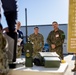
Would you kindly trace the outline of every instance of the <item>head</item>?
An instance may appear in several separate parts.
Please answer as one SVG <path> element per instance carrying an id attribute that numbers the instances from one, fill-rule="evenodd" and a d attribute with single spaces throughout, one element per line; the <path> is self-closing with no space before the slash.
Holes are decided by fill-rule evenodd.
<path id="1" fill-rule="evenodd" d="M 39 28 L 37 27 L 34 28 L 34 33 L 37 34 L 38 34 L 39 30 Z"/>
<path id="2" fill-rule="evenodd" d="M 53 23 L 52 21 L 52 25 L 54 29 L 54 30 L 58 30 L 58 24 L 55 20 Z"/>
<path id="3" fill-rule="evenodd" d="M 2 32 L 3 28 L 1 22 L 0 25 L 0 32 Z"/>
<path id="4" fill-rule="evenodd" d="M 18 21 L 16 25 L 17 25 L 17 30 L 19 30 L 21 26 L 21 23 Z"/>

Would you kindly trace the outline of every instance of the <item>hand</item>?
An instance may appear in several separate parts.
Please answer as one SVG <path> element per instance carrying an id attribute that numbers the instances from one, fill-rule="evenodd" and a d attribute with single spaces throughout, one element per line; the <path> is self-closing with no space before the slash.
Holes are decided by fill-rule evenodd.
<path id="1" fill-rule="evenodd" d="M 9 28 L 7 27 L 3 29 L 3 31 L 8 32 L 9 32 Z M 17 32 L 17 30 L 13 31 L 16 32 Z"/>
<path id="2" fill-rule="evenodd" d="M 3 29 L 3 31 L 8 32 L 9 32 L 9 31 L 8 27 L 7 27 Z"/>
<path id="3" fill-rule="evenodd" d="M 56 44 L 53 44 L 51 46 L 53 50 L 56 46 L 54 45 Z"/>

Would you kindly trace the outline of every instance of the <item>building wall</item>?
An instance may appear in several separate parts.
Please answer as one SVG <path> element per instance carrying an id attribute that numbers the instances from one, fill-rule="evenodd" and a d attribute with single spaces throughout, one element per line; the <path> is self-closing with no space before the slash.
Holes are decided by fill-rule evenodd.
<path id="1" fill-rule="evenodd" d="M 53 30 L 52 25 L 36 25 L 39 27 L 39 31 L 42 35 L 43 33 L 44 39 L 45 44 L 47 41 L 46 40 L 48 35 L 51 30 Z M 67 40 L 67 24 L 60 24 L 59 27 L 62 31 L 63 30 L 66 36 L 65 37 Z M 28 33 L 27 32 L 28 36 L 34 32 L 34 27 L 36 26 L 29 26 L 27 27 Z M 24 36 L 26 36 L 26 30 L 25 26 L 22 26 L 21 29 L 22 33 L 23 31 Z"/>
<path id="2" fill-rule="evenodd" d="M 42 35 L 43 33 L 44 39 L 44 43 L 47 43 L 47 39 L 46 41 L 48 34 L 49 34 L 52 29 L 53 31 L 53 29 L 52 25 L 35 25 L 38 26 L 39 27 L 39 31 Z M 67 46 L 67 24 L 59 24 L 59 28 L 64 31 L 65 35 L 65 39 L 63 47 L 65 48 L 63 49 L 67 49 L 66 44 Z M 34 30 L 35 24 L 33 27 L 33 25 L 31 26 L 27 26 L 28 34 L 27 32 L 28 36 L 34 32 Z M 26 41 L 26 37 L 25 39 L 26 34 L 26 30 L 25 26 L 22 26 L 21 29 L 22 33 L 23 31 L 24 37 L 25 42 Z M 64 53 L 67 53 L 67 50 L 64 50 Z"/>

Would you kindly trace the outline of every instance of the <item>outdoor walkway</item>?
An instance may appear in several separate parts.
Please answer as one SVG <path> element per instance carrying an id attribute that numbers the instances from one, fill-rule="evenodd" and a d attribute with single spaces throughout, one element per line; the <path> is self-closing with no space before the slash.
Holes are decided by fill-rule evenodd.
<path id="1" fill-rule="evenodd" d="M 64 75 L 76 75 L 76 72 L 74 72 L 70 71 L 74 68 L 74 60 L 75 62 L 74 57 L 73 55 L 66 55 L 64 58 L 68 64 L 68 67 Z"/>

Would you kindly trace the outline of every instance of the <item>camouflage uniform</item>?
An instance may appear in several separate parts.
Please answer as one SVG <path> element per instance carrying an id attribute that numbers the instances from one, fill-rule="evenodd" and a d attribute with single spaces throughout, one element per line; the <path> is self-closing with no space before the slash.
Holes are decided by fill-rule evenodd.
<path id="1" fill-rule="evenodd" d="M 44 44 L 44 39 L 43 35 L 39 33 L 36 35 L 34 34 L 36 33 L 34 33 L 30 35 L 29 38 L 30 42 L 32 42 L 33 46 L 33 56 L 34 58 L 37 54 L 37 53 L 42 51 Z"/>
<path id="2" fill-rule="evenodd" d="M 0 33 L 0 75 L 7 75 L 8 71 L 9 71 L 8 62 L 7 50 L 6 46 L 7 42 L 5 38 L 1 32 Z"/>
<path id="3" fill-rule="evenodd" d="M 63 59 L 63 44 L 65 37 L 64 32 L 62 30 L 58 29 L 59 30 L 55 32 L 54 30 L 50 32 L 48 36 L 47 41 L 50 47 L 50 51 L 54 52 L 58 52 L 56 53 L 61 57 L 59 58 Z M 52 50 L 51 44 L 55 44 L 56 47 L 53 49 Z"/>
<path id="4" fill-rule="evenodd" d="M 17 50 L 16 55 L 17 55 L 16 58 L 20 58 L 22 53 L 22 47 L 21 46 L 17 46 Z"/>

